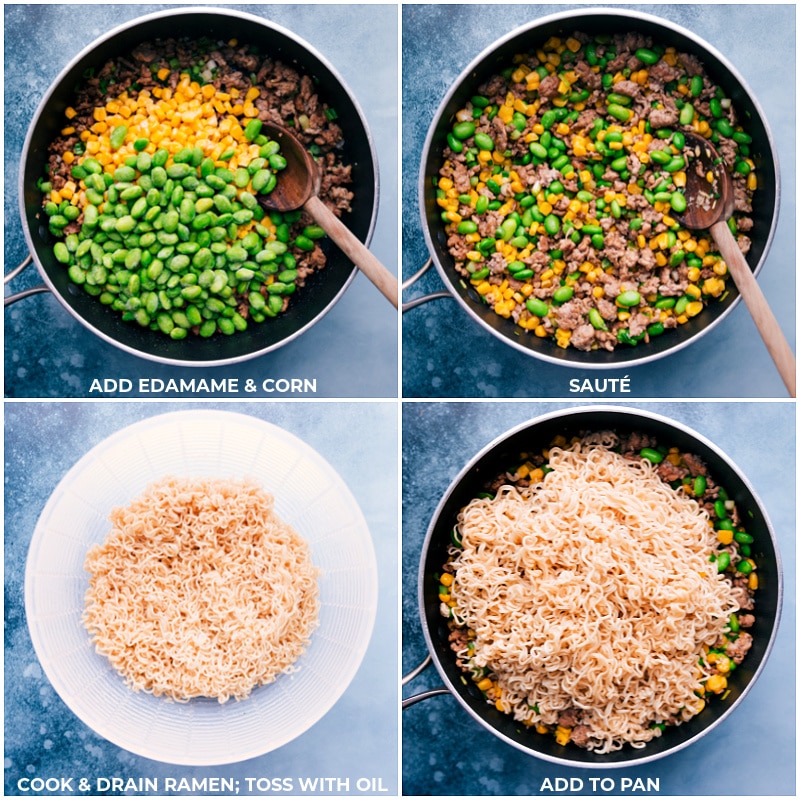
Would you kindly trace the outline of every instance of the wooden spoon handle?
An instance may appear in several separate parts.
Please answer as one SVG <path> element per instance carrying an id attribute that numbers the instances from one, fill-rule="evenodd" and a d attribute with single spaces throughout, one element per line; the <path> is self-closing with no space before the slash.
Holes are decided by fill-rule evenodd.
<path id="1" fill-rule="evenodd" d="M 317 196 L 311 196 L 304 206 L 307 211 L 339 247 L 397 309 L 399 300 L 398 280 Z"/>
<path id="2" fill-rule="evenodd" d="M 710 230 L 732 277 L 779 372 L 791 396 L 796 398 L 796 362 L 794 354 L 736 241 L 727 224 L 723 219 L 712 225 Z"/>

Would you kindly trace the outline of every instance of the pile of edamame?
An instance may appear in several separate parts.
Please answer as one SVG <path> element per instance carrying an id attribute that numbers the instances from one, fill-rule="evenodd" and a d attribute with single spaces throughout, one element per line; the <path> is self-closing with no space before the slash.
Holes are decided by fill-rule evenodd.
<path id="1" fill-rule="evenodd" d="M 296 258 L 289 250 L 290 242 L 302 251 L 310 251 L 325 234 L 319 226 L 310 225 L 290 241 L 290 226 L 300 218 L 300 212 L 265 214 L 254 192 L 267 195 L 275 186 L 278 172 L 287 165 L 277 143 L 259 135 L 260 120 L 252 120 L 245 135 L 260 146 L 259 155 L 245 167 L 229 169 L 204 156 L 201 147 L 185 148 L 171 157 L 165 148 L 148 154 L 146 140 L 136 143 L 137 155 L 127 158 L 124 165 L 107 172 L 95 158 L 88 157 L 71 169 L 73 179 L 84 181 L 87 204 L 83 209 L 66 201 L 44 204 L 50 232 L 58 239 L 53 248 L 56 259 L 67 267 L 70 279 L 127 320 L 163 333 L 176 340 L 186 338 L 192 331 L 206 338 L 218 332 L 228 335 L 247 329 L 248 321 L 261 322 L 282 312 L 297 286 Z M 66 227 L 80 219 L 80 228 L 64 235 Z M 47 193 L 51 187 L 43 181 L 40 188 Z"/>

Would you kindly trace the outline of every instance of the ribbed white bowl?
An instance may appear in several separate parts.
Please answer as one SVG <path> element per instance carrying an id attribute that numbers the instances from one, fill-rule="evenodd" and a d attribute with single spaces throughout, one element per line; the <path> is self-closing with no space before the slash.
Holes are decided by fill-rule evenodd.
<path id="1" fill-rule="evenodd" d="M 363 659 L 373 628 L 377 604 L 377 570 L 371 538 L 362 513 L 344 482 L 321 456 L 295 436 L 267 422 L 231 412 L 194 410 L 160 415 L 122 429 L 91 450 L 64 477 L 45 506 L 33 536 L 26 565 L 25 588 L 26 615 L 33 643 L 46 675 L 62 699 L 82 721 L 100 735 L 128 751 L 160 761 L 186 765 L 209 765 L 235 762 L 267 753 L 301 735 L 323 716 L 346 690 Z M 297 661 L 298 670 L 254 691 L 248 699 L 221 704 L 204 698 L 180 704 L 129 689 L 103 656 L 96 654 L 80 621 L 89 577 L 82 566 L 89 546 L 106 538 L 111 507 L 127 504 L 152 481 L 169 474 L 185 476 L 254 477 L 276 498 L 276 512 L 310 543 L 313 563 L 320 568 L 320 623 L 305 654 Z"/>

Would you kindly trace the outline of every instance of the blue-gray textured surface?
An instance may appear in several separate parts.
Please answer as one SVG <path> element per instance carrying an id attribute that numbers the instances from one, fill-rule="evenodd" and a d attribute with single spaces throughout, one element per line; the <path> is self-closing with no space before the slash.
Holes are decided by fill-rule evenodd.
<path id="1" fill-rule="evenodd" d="M 387 794 L 397 794 L 397 665 L 398 637 L 397 614 L 397 411 L 394 403 L 284 403 L 84 403 L 5 403 L 5 794 L 17 795 L 17 779 L 59 777 L 87 777 L 158 778 L 169 777 L 287 778 L 316 777 L 349 778 L 353 787 L 359 777 L 381 778 Z M 377 622 L 365 659 L 348 689 L 328 713 L 302 736 L 272 753 L 234 765 L 208 768 L 174 767 L 132 755 L 94 734 L 63 703 L 44 676 L 30 642 L 23 607 L 23 576 L 28 545 L 43 505 L 62 477 L 84 453 L 116 431 L 143 418 L 193 407 L 220 408 L 265 419 L 299 437 L 325 458 L 347 484 L 361 508 L 373 537 L 378 567 L 379 598 Z"/>
<path id="2" fill-rule="evenodd" d="M 87 397 L 92 377 L 173 377 L 206 375 L 247 378 L 318 378 L 318 397 L 391 397 L 397 394 L 397 324 L 391 308 L 365 276 L 358 274 L 340 301 L 307 332 L 281 349 L 238 365 L 208 369 L 176 368 L 146 361 L 107 344 L 78 323 L 51 294 L 33 296 L 8 308 L 5 317 L 5 394 L 12 397 Z M 269 19 L 299 35 L 332 64 L 359 102 L 374 138 L 380 170 L 381 198 L 371 249 L 391 271 L 397 273 L 397 10 L 396 6 L 240 5 L 225 6 Z M 27 128 L 45 92 L 68 62 L 97 37 L 128 20 L 166 7 L 160 5 L 48 4 L 5 6 L 5 151 L 4 155 L 5 273 L 22 261 L 27 253 L 18 207 L 18 164 Z M 11 284 L 14 292 L 42 282 L 32 265 Z"/>
<path id="3" fill-rule="evenodd" d="M 631 8 L 672 20 L 705 39 L 732 63 L 758 97 L 775 138 L 781 167 L 782 205 L 773 247 L 760 273 L 759 282 L 791 344 L 795 338 L 795 6 L 693 4 L 617 6 Z M 428 258 L 417 203 L 419 161 L 427 131 L 446 92 L 468 64 L 501 36 L 539 17 L 577 7 L 573 4 L 537 5 L 469 5 L 407 5 L 403 7 L 402 274 L 408 280 Z M 586 377 L 586 371 L 562 367 L 531 358 L 505 344 L 473 321 L 453 299 L 434 301 L 404 313 L 402 383 L 404 397 L 569 397 L 569 378 Z M 592 377 L 631 377 L 633 397 L 786 397 L 786 391 L 742 302 L 721 324 L 688 347 L 658 361 L 623 370 L 592 371 Z M 432 268 L 414 288 L 405 291 L 406 300 L 444 288 L 439 274 Z"/>
<path id="4" fill-rule="evenodd" d="M 472 719 L 452 696 L 442 695 L 419 703 L 403 711 L 403 793 L 411 795 L 540 795 L 543 779 L 582 777 L 587 790 L 589 777 L 610 776 L 619 783 L 621 778 L 660 778 L 660 794 L 677 796 L 778 795 L 795 793 L 795 488 L 795 408 L 793 403 L 647 403 L 639 407 L 671 418 L 696 430 L 723 450 L 749 478 L 768 513 L 778 539 L 786 581 L 784 610 L 775 646 L 757 684 L 731 716 L 704 737 L 679 753 L 643 766 L 602 771 L 562 767 L 534 758 L 505 744 Z M 416 403 L 403 405 L 403 555 L 403 674 L 417 666 L 426 655 L 417 602 L 417 575 L 424 536 L 437 503 L 459 471 L 483 447 L 510 428 L 546 412 L 566 406 L 559 403 Z M 430 667 L 403 690 L 406 697 L 441 684 L 435 669 Z"/>

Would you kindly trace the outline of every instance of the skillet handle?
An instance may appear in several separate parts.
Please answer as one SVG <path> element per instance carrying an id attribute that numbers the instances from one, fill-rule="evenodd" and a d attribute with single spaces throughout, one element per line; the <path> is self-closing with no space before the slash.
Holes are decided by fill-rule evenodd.
<path id="1" fill-rule="evenodd" d="M 4 308 L 31 295 L 44 292 L 49 292 L 50 290 L 46 285 L 42 284 L 20 292 L 4 297 Z M 29 254 L 20 265 L 4 276 L 3 282 L 6 286 L 32 262 L 32 256 Z"/>
<path id="2" fill-rule="evenodd" d="M 443 686 L 425 691 L 402 700 L 401 706 L 403 710 L 417 703 L 434 696 L 444 694 L 450 694 L 450 690 Z M 429 666 L 433 662 L 429 653 L 422 663 L 401 679 L 403 687 L 412 680 Z"/>
<path id="3" fill-rule="evenodd" d="M 417 306 L 432 300 L 442 298 L 452 298 L 452 294 L 445 290 L 422 296 L 402 304 L 402 311 L 403 313 Z M 401 289 L 404 291 L 415 283 L 425 274 L 432 264 L 432 259 L 430 256 L 421 269 L 407 280 L 402 283 Z"/>

